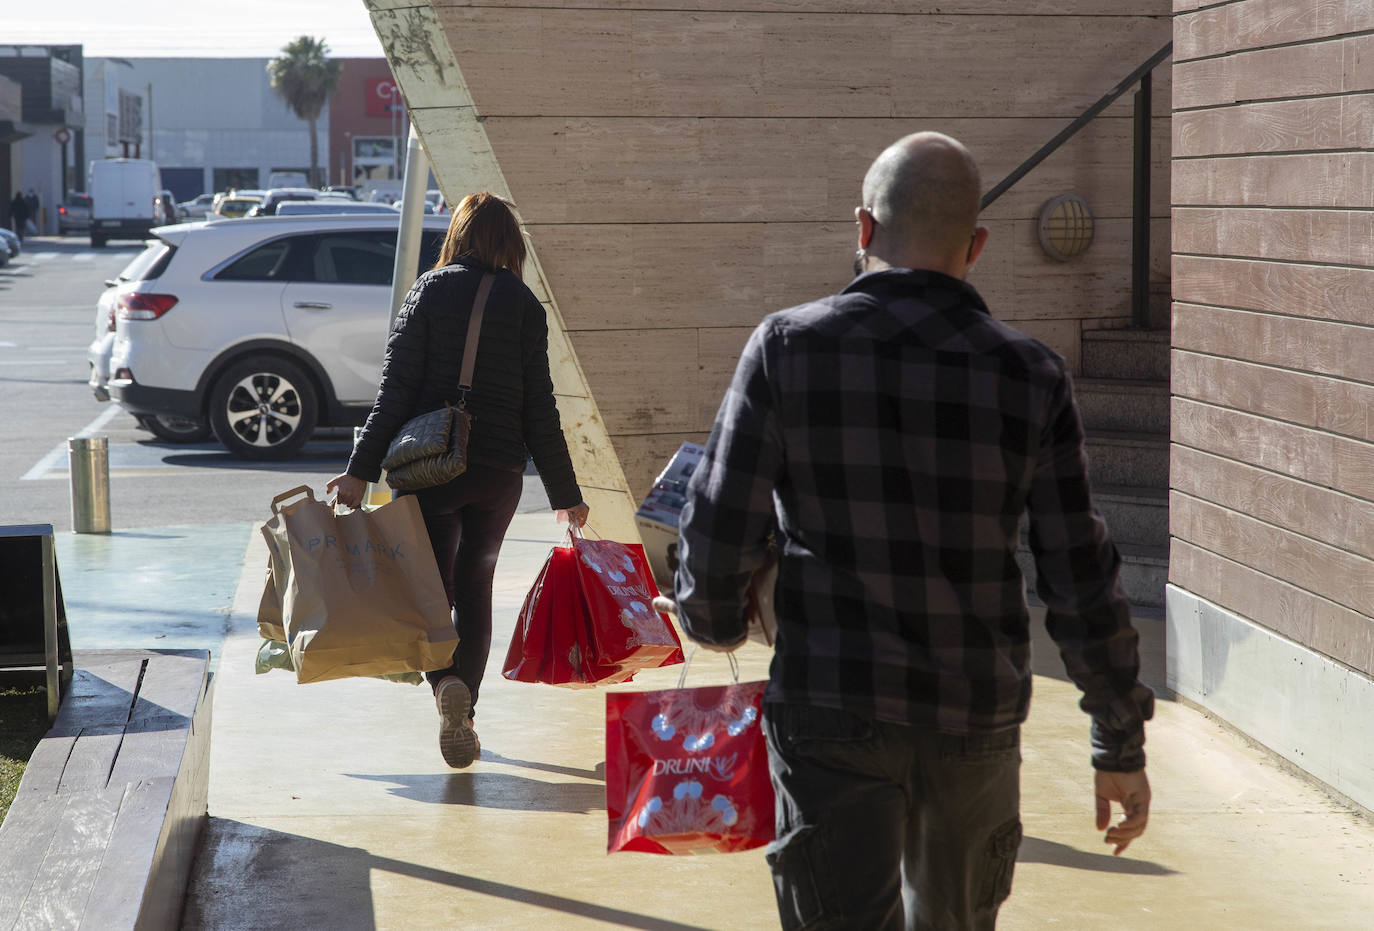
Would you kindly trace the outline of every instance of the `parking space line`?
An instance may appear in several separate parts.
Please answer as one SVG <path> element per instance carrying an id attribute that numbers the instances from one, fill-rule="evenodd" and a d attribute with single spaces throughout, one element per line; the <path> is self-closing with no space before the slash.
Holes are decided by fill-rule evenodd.
<path id="1" fill-rule="evenodd" d="M 37 252 L 31 253 L 29 257 L 32 262 L 36 263 L 48 261 L 55 259 L 59 253 L 52 251 L 47 251 L 43 252 Z"/>
<path id="2" fill-rule="evenodd" d="M 80 253 L 71 254 L 71 260 L 75 262 L 88 261 L 92 261 L 96 258 L 95 253 L 91 252 L 84 252 Z"/>
<path id="3" fill-rule="evenodd" d="M 41 478 L 56 465 L 65 460 L 67 453 L 67 443 L 64 441 L 59 444 L 22 476 L 20 480 L 29 481 Z M 101 429 L 123 411 L 121 407 L 111 403 L 108 408 L 92 421 L 80 430 L 75 436 L 88 436 Z"/>

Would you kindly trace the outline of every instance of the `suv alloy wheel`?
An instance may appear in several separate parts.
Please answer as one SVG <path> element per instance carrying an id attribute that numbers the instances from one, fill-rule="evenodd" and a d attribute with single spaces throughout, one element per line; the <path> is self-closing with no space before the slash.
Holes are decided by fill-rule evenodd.
<path id="1" fill-rule="evenodd" d="M 294 456 L 310 438 L 318 418 L 318 403 L 315 389 L 308 375 L 296 364 L 282 357 L 265 356 L 243 360 L 231 365 L 216 380 L 210 394 L 210 424 L 219 441 L 232 453 L 243 458 L 263 460 L 281 460 Z"/>

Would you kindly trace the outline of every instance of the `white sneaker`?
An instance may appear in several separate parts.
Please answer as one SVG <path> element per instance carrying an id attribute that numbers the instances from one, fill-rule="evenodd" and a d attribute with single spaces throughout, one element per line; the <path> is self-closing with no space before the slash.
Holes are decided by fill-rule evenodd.
<path id="1" fill-rule="evenodd" d="M 480 753 L 480 745 L 470 716 L 471 708 L 471 697 L 469 689 L 460 678 L 450 676 L 441 681 L 435 691 L 435 698 L 440 717 L 439 746 L 445 762 L 452 768 L 465 768 L 471 765 Z"/>

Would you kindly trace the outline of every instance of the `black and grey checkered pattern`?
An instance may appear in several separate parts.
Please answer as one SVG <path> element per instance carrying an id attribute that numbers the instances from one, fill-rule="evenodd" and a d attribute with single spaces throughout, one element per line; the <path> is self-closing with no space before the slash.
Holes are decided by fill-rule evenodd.
<path id="1" fill-rule="evenodd" d="M 1143 721 L 1151 715 L 1153 694 L 1138 682 L 1137 638 L 1118 579 L 1119 557 L 1090 501 L 1081 425 L 1064 361 L 1047 348 L 993 318 L 972 286 L 939 273 L 893 269 L 862 275 L 836 296 L 771 315 L 752 334 L 719 412 L 703 461 L 690 482 L 681 527 L 676 589 L 684 627 L 693 638 L 724 646 L 744 640 L 743 592 L 776 519 L 782 552 L 777 598 L 780 625 L 767 700 L 840 708 L 886 720 L 960 733 L 1009 727 L 1025 720 L 1030 694 L 1028 613 L 1016 559 L 1019 517 L 1027 510 L 1047 622 L 1093 720 L 1094 764 L 1106 769 L 1136 769 L 1143 764 Z"/>

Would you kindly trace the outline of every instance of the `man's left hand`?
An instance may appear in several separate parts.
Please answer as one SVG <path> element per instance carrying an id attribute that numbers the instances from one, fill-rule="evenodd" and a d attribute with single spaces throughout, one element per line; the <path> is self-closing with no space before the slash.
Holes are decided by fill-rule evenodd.
<path id="1" fill-rule="evenodd" d="M 1116 772 L 1095 770 L 1096 826 L 1098 830 L 1106 830 L 1104 842 L 1115 845 L 1114 854 L 1119 856 L 1132 841 L 1143 834 L 1147 826 L 1151 795 L 1151 790 L 1144 769 L 1133 772 Z M 1122 820 L 1109 828 L 1112 802 L 1120 803 L 1124 813 Z"/>

